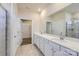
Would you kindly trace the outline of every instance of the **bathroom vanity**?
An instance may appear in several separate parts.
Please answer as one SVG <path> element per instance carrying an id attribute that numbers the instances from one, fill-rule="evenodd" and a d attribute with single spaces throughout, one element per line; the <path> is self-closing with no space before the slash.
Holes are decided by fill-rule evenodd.
<path id="1" fill-rule="evenodd" d="M 33 38 L 33 44 L 35 44 L 45 56 L 79 56 L 79 48 L 78 44 L 79 46 L 79 41 L 78 40 L 74 38 L 66 37 L 62 40 L 61 41 L 60 36 L 48 34 L 46 34 L 34 33 Z"/>

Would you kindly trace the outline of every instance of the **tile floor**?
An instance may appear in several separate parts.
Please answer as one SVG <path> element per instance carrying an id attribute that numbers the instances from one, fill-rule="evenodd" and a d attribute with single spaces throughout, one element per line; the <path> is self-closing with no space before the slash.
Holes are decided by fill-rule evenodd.
<path id="1" fill-rule="evenodd" d="M 31 40 L 33 39 L 30 38 L 23 38 L 23 41 L 21 45 L 31 44 Z"/>
<path id="2" fill-rule="evenodd" d="M 16 54 L 16 56 L 43 56 L 43 55 L 36 46 L 31 44 L 26 44 L 28 45 L 23 45 L 18 48 Z"/>

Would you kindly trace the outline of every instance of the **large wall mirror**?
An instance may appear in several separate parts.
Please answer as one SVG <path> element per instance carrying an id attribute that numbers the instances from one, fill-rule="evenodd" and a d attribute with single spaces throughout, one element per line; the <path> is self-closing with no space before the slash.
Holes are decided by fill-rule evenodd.
<path id="1" fill-rule="evenodd" d="M 49 16 L 48 18 L 50 19 L 47 19 L 52 21 L 50 22 L 47 21 L 46 24 L 46 33 L 57 35 L 61 35 L 62 32 L 62 36 L 63 35 L 68 37 L 77 38 L 79 39 L 79 4 L 77 3 L 73 3 L 75 4 L 72 4 L 69 6 L 58 12 L 54 14 Z"/>

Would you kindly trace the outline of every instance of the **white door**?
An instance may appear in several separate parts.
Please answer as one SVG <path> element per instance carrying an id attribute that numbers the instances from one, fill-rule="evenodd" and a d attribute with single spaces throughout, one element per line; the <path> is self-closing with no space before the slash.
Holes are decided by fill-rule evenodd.
<path id="1" fill-rule="evenodd" d="M 5 49 L 6 45 L 5 47 L 6 41 L 5 43 L 6 39 L 6 12 L 1 6 L 0 9 L 0 56 L 3 55 L 5 55 L 6 50 Z"/>

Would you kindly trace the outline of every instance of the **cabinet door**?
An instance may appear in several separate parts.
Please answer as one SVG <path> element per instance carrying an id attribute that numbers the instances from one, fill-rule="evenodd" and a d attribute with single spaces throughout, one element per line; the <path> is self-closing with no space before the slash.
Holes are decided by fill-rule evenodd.
<path id="1" fill-rule="evenodd" d="M 79 57 L 79 52 L 78 55 Z"/>
<path id="2" fill-rule="evenodd" d="M 77 52 L 76 52 L 64 47 L 61 47 L 61 51 L 62 51 L 64 56 L 77 56 Z"/>
<path id="3" fill-rule="evenodd" d="M 43 54 L 44 52 L 45 47 L 44 49 L 45 45 L 44 47 L 45 43 L 44 40 L 45 42 L 45 38 L 42 38 L 41 36 L 40 43 L 40 49 L 42 52 Z"/>
<path id="4" fill-rule="evenodd" d="M 34 45 L 35 43 L 35 34 L 33 34 L 33 40 L 32 41 Z"/>
<path id="5" fill-rule="evenodd" d="M 40 37 L 39 36 L 34 34 L 33 41 L 34 44 L 38 47 L 39 47 L 39 39 Z"/>
<path id="6" fill-rule="evenodd" d="M 40 36 L 37 35 L 36 42 L 37 47 L 39 48 L 39 40 Z"/>
<path id="7" fill-rule="evenodd" d="M 37 38 L 35 34 L 33 36 L 33 44 L 37 45 L 36 44 L 36 40 Z"/>
<path id="8" fill-rule="evenodd" d="M 41 51 L 41 41 L 42 37 L 39 37 L 39 47 L 38 47 Z"/>
<path id="9" fill-rule="evenodd" d="M 48 49 L 48 40 L 46 38 L 44 41 L 44 49 L 45 47 L 44 55 L 47 56 L 48 56 L 48 52 L 49 54 Z"/>
<path id="10" fill-rule="evenodd" d="M 49 42 L 50 48 L 49 46 L 50 51 L 49 51 L 52 56 L 57 56 L 61 54 L 59 54 L 60 48 L 61 47 L 57 44 L 51 41 Z"/>

